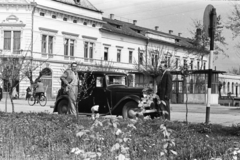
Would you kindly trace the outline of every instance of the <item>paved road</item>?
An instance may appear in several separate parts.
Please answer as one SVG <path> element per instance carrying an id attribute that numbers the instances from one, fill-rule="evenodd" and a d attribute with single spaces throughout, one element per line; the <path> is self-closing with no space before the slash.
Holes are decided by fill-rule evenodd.
<path id="1" fill-rule="evenodd" d="M 221 124 L 226 125 L 230 125 L 234 124 L 235 125 L 240 124 L 240 107 L 233 107 L 214 105 L 215 106 L 211 106 L 210 123 Z M 31 106 L 28 105 L 27 101 L 23 100 L 14 100 L 15 108 L 15 112 L 45 112 L 52 113 L 53 109 L 49 107 L 54 104 L 54 101 L 48 101 L 47 105 L 43 107 L 42 107 L 38 104 Z M 205 115 L 206 107 L 207 106 L 200 104 L 189 104 L 188 107 L 189 111 L 188 116 L 188 122 L 204 123 L 206 114 Z M 171 104 L 171 120 L 184 121 L 186 120 L 186 108 L 185 104 Z M 0 111 L 5 111 L 5 101 L 3 98 L 1 102 L 0 100 Z M 9 99 L 7 105 L 7 112 L 12 112 L 12 107 Z"/>

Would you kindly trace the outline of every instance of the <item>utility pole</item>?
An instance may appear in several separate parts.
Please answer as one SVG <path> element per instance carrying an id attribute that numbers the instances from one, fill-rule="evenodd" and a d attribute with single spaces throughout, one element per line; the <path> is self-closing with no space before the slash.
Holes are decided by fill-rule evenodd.
<path id="1" fill-rule="evenodd" d="M 212 78 L 213 64 L 212 66 L 213 60 L 214 44 L 214 40 L 216 24 L 216 10 L 212 5 L 208 5 L 205 10 L 204 15 L 203 21 L 204 25 L 204 29 L 207 36 L 210 37 L 210 48 L 209 61 L 208 78 L 208 83 L 207 98 L 206 115 L 205 123 L 208 124 L 209 122 L 210 116 L 211 98 L 211 92 Z"/>

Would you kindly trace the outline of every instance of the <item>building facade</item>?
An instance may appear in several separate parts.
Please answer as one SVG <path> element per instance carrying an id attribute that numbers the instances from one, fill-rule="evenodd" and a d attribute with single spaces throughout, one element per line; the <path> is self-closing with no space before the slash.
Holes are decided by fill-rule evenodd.
<path id="1" fill-rule="evenodd" d="M 55 98 L 60 87 L 60 77 L 64 70 L 69 67 L 69 64 L 75 60 L 79 65 L 79 70 L 111 70 L 128 73 L 132 75 L 131 85 L 135 87 L 142 87 L 152 80 L 137 71 L 139 66 L 145 60 L 148 64 L 155 65 L 160 60 L 166 60 L 170 68 L 173 68 L 177 71 L 179 67 L 185 64 L 189 64 L 191 70 L 208 69 L 208 55 L 196 54 L 191 54 L 189 50 L 193 45 L 193 41 L 187 38 L 181 37 L 181 33 L 175 36 L 171 30 L 167 33 L 160 32 L 156 26 L 155 29 L 145 28 L 137 25 L 136 19 L 131 23 L 122 21 L 115 19 L 112 13 L 109 18 L 102 17 L 102 13 L 87 0 L 23 0 L 7 1 L 9 0 L 1 1 L 0 10 L 0 56 L 16 54 L 26 55 L 33 58 L 34 65 L 38 66 L 34 73 L 34 78 L 36 78 L 39 72 L 44 69 L 48 71 L 49 74 L 42 77 L 48 98 Z M 198 88 L 190 87 L 199 82 L 193 76 L 185 82 L 180 74 L 176 74 L 172 76 L 174 81 L 173 88 L 173 99 L 178 103 L 184 103 L 184 83 L 188 84 L 188 89 L 189 95 L 193 97 L 191 102 L 196 102 L 197 98 L 197 94 L 206 94 L 206 86 Z M 29 80 L 26 78 L 19 82 L 18 89 L 20 99 L 26 96 L 26 88 L 30 85 Z M 205 99 L 197 102 L 198 103 L 204 103 Z M 160 57 L 156 58 L 158 54 Z"/>

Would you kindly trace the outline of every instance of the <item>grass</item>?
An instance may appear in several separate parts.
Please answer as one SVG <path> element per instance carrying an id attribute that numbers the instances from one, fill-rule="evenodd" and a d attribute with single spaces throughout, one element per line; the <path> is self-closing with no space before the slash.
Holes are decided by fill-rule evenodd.
<path id="1" fill-rule="evenodd" d="M 159 119 L 152 120 L 148 119 L 134 122 L 123 120 L 117 120 L 102 118 L 94 121 L 88 117 L 81 117 L 77 120 L 74 116 L 68 115 L 59 115 L 43 113 L 18 113 L 12 114 L 0 112 L 0 159 L 23 160 L 37 159 L 48 160 L 63 160 L 88 159 L 82 155 L 71 153 L 73 148 L 77 148 L 87 153 L 100 153 L 101 155 L 95 156 L 91 159 L 97 159 L 112 160 L 121 155 L 124 155 L 130 159 L 142 160 L 146 159 L 151 160 L 164 159 L 195 160 L 204 160 L 220 158 L 226 160 L 232 160 L 234 148 L 240 148 L 240 125 L 236 125 L 230 127 L 212 124 L 208 125 L 202 124 L 187 124 L 180 122 L 170 122 Z M 163 129 L 162 126 L 166 126 L 166 130 Z M 177 155 L 173 154 L 175 150 Z M 119 130 L 121 133 L 117 134 Z M 238 156 L 240 159 L 240 152 Z"/>

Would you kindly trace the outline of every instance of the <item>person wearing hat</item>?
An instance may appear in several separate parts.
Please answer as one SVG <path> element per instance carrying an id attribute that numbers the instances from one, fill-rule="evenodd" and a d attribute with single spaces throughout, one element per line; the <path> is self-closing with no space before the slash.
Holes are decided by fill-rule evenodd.
<path id="1" fill-rule="evenodd" d="M 36 102 L 38 103 L 40 99 L 40 97 L 43 93 L 44 95 L 44 89 L 43 84 L 40 79 L 39 79 L 35 87 L 36 87 L 35 91 L 35 95 L 38 101 Z"/>
<path id="2" fill-rule="evenodd" d="M 157 95 L 159 96 L 160 100 L 165 102 L 166 106 L 165 104 L 164 109 L 169 113 L 164 115 L 164 118 L 170 120 L 170 106 L 169 101 L 171 97 L 172 87 L 172 77 L 171 73 L 167 70 L 167 62 L 165 61 L 161 61 L 159 68 L 160 69 L 162 74 L 157 77 Z"/>
<path id="3" fill-rule="evenodd" d="M 71 63 L 71 68 L 66 70 L 60 78 L 62 82 L 62 86 L 65 90 L 67 93 L 69 97 L 71 106 L 70 111 L 71 114 L 77 115 L 76 106 L 75 106 L 78 94 L 78 86 L 79 78 L 77 72 L 77 64 L 78 63 L 75 62 Z"/>

